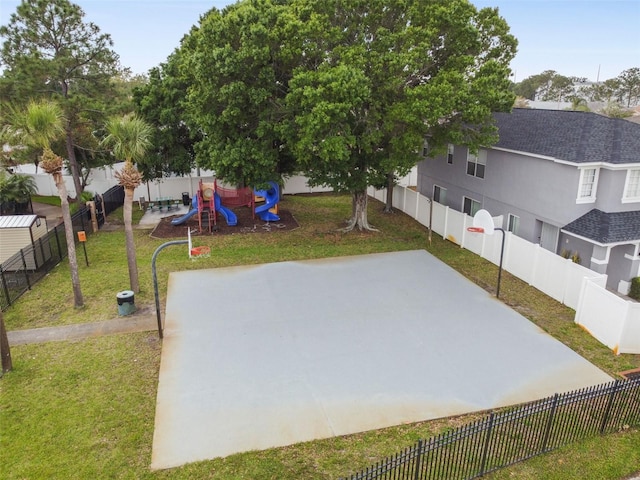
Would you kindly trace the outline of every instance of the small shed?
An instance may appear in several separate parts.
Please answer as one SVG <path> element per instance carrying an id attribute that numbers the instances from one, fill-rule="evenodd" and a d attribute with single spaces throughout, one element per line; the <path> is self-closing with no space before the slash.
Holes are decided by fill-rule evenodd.
<path id="1" fill-rule="evenodd" d="M 23 262 L 7 262 L 13 257 L 24 248 L 24 258 L 27 270 L 36 270 L 52 256 L 46 237 L 47 231 L 46 218 L 38 215 L 10 215 L 8 216 L 0 216 L 0 261 L 5 271 L 18 270 L 24 268 Z"/>

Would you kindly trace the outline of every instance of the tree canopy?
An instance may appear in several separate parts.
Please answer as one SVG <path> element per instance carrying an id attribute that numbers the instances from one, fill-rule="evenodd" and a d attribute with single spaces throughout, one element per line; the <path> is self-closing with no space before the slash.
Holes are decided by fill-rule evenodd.
<path id="1" fill-rule="evenodd" d="M 167 62 L 150 70 L 147 82 L 134 88 L 133 95 L 136 111 L 153 129 L 150 149 L 146 156 L 137 160 L 137 165 L 146 181 L 172 174 L 184 175 L 190 173 L 195 164 L 195 155 L 194 144 L 202 138 L 199 129 L 192 130 L 186 122 L 185 105 L 189 83 L 179 69 L 182 56 L 179 48 L 167 58 Z"/>
<path id="2" fill-rule="evenodd" d="M 640 68 L 634 67 L 623 71 L 617 77 L 598 82 L 590 82 L 585 78 L 570 77 L 564 76 L 553 70 L 548 70 L 539 74 L 533 75 L 514 85 L 514 93 L 529 100 L 556 101 L 563 101 L 574 102 L 578 99 L 609 103 L 616 102 L 627 107 L 637 103 L 640 99 Z"/>
<path id="3" fill-rule="evenodd" d="M 189 95 L 189 121 L 204 134 L 196 149 L 198 160 L 214 169 L 219 175 L 232 181 L 255 183 L 298 169 L 306 173 L 312 184 L 323 184 L 354 195 L 354 216 L 352 224 L 366 229 L 366 187 L 381 183 L 389 172 L 405 173 L 420 159 L 424 137 L 429 137 L 431 146 L 436 150 L 453 141 L 470 145 L 473 149 L 496 140 L 490 117 L 493 111 L 509 109 L 513 103 L 508 66 L 516 51 L 516 41 L 495 8 L 478 10 L 466 0 L 437 1 L 411 0 L 262 0 L 251 2 L 240 2 L 221 11 L 211 10 L 189 41 L 184 66 L 191 76 Z"/>
<path id="4" fill-rule="evenodd" d="M 292 48 L 295 32 L 296 21 L 287 2 L 266 0 L 251 2 L 239 2 L 220 11 L 213 9 L 202 20 L 200 26 L 182 45 L 184 56 L 183 70 L 190 78 L 188 119 L 192 129 L 202 132 L 202 139 L 195 146 L 198 164 L 215 170 L 217 175 L 231 183 L 257 185 L 293 172 L 294 162 L 279 130 L 281 124 L 287 117 L 284 101 L 293 72 L 300 62 Z"/>
<path id="5" fill-rule="evenodd" d="M 118 73 L 118 57 L 112 49 L 112 41 L 109 35 L 102 33 L 96 24 L 83 21 L 84 13 L 80 7 L 65 0 L 23 0 L 9 19 L 8 23 L 0 28 L 0 34 L 4 40 L 0 53 L 0 63 L 4 69 L 0 82 L 0 98 L 22 106 L 27 99 L 45 98 L 57 101 L 62 106 L 65 116 L 65 129 L 64 144 L 77 195 L 84 189 L 81 172 L 81 161 L 95 161 L 94 149 L 96 143 L 91 134 L 104 120 L 105 115 L 118 106 L 118 96 L 111 79 Z"/>

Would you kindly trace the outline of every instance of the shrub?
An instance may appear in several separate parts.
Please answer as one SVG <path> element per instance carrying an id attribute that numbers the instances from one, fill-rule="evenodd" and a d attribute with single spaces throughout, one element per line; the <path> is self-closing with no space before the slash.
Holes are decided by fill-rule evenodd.
<path id="1" fill-rule="evenodd" d="M 631 280 L 631 285 L 629 293 L 629 297 L 634 299 L 638 301 L 640 301 L 640 277 L 636 277 Z"/>

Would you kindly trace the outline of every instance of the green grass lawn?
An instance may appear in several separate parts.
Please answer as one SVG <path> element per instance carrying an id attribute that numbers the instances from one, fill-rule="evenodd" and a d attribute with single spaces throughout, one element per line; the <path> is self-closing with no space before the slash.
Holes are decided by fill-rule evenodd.
<path id="1" fill-rule="evenodd" d="M 65 478 L 192 479 L 329 479 L 355 472 L 421 439 L 474 420 L 474 415 L 413 424 L 257 452 L 249 452 L 160 472 L 149 471 L 161 345 L 155 332 L 96 338 L 77 342 L 64 342 L 12 347 L 14 370 L 0 379 L 0 478 L 15 479 Z M 211 246 L 211 258 L 189 261 L 185 246 L 169 247 L 160 253 L 157 263 L 163 305 L 167 276 L 172 271 L 424 248 L 487 290 L 495 289 L 497 267 L 435 235 L 429 244 L 426 229 L 403 214 L 382 215 L 379 203 L 371 201 L 369 219 L 381 232 L 341 234 L 335 231 L 350 214 L 351 202 L 349 197 L 334 195 L 284 197 L 281 207 L 293 212 L 301 227 L 293 231 L 264 235 L 201 236 L 194 241 Z M 90 266 L 79 260 L 81 282 L 86 304 L 82 309 L 73 309 L 68 265 L 64 262 L 4 314 L 8 330 L 105 320 L 117 316 L 116 293 L 129 288 L 122 231 L 102 231 L 89 237 L 86 245 Z M 639 469 L 640 431 L 632 430 L 574 445 L 496 473 L 487 478 L 618 479 Z M 640 355 L 615 355 L 572 322 L 574 312 L 513 277 L 504 274 L 500 299 L 610 374 L 640 366 Z M 150 256 L 164 240 L 151 239 L 149 230 L 135 230 L 141 291 L 135 298 L 138 308 L 154 305 Z M 121 223 L 121 212 L 109 217 L 109 223 Z"/>

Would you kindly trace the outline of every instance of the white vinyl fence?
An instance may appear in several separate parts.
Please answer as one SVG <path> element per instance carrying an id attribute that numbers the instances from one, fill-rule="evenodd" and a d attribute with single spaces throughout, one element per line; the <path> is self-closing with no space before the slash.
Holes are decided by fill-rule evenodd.
<path id="1" fill-rule="evenodd" d="M 505 244 L 502 268 L 558 301 L 576 310 L 575 321 L 617 354 L 625 353 L 640 354 L 640 304 L 620 297 L 605 288 L 607 277 L 544 249 L 510 233 L 505 231 Z M 502 235 L 498 230 L 492 235 L 467 232 L 467 227 L 472 226 L 472 217 L 435 202 L 431 205 L 431 200 L 406 187 L 396 186 L 393 193 L 393 206 L 407 214 L 439 235 L 479 255 L 499 266 Z M 378 190 L 370 188 L 368 194 L 383 203 L 386 199 L 386 189 Z M 502 216 L 493 219 L 497 226 L 503 226 Z"/>
<path id="2" fill-rule="evenodd" d="M 198 189 L 199 180 L 213 181 L 214 173 L 206 170 L 200 170 L 200 175 L 194 170 L 191 175 L 180 177 L 169 177 L 144 183 L 137 188 L 134 193 L 134 200 L 143 198 L 147 201 L 152 201 L 160 197 L 169 197 L 175 199 L 180 199 L 183 193 L 188 193 L 191 198 Z M 102 168 L 91 169 L 86 190 L 94 193 L 101 193 L 118 184 L 115 173 L 123 168 L 123 162 Z M 31 164 L 15 166 L 15 173 L 28 174 L 33 178 L 37 186 L 38 194 L 46 196 L 57 196 L 58 192 L 51 176 L 41 171 L 35 172 L 35 167 Z M 306 177 L 298 175 L 287 179 L 283 190 L 283 194 L 313 193 L 317 192 L 330 191 L 330 188 L 322 187 L 308 187 Z M 73 198 L 76 194 L 72 176 L 63 176 L 69 194 Z"/>

